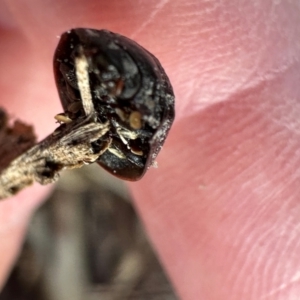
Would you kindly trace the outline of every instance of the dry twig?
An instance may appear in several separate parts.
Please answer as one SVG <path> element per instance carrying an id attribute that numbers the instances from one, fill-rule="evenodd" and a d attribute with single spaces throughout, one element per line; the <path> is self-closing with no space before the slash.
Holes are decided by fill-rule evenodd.
<path id="1" fill-rule="evenodd" d="M 34 181 L 44 184 L 52 183 L 58 179 L 60 170 L 71 168 L 77 168 L 95 161 L 109 146 L 109 142 L 103 143 L 103 147 L 96 153 L 90 143 L 98 140 L 109 131 L 109 123 L 99 123 L 92 101 L 90 91 L 88 88 L 88 64 L 83 54 L 77 58 L 78 71 L 77 72 L 77 80 L 80 87 L 83 108 L 85 112 L 85 117 L 63 124 L 45 139 L 36 145 L 27 150 L 28 146 L 32 146 L 35 140 L 31 128 L 19 122 L 15 122 L 14 127 L 10 128 L 7 121 L 7 117 L 4 111 L 0 111 L 0 139 L 1 147 L 7 151 L 2 150 L 2 165 L 0 165 L 0 199 L 6 198 L 13 195 L 25 187 L 32 184 Z M 24 131 L 17 132 L 18 125 Z M 15 152 L 11 149 L 20 149 L 20 151 Z M 21 154 L 26 149 L 26 153 Z M 25 139 L 26 143 L 21 141 Z"/>
<path id="2" fill-rule="evenodd" d="M 92 142 L 97 140 L 103 136 L 109 129 L 108 123 L 104 124 L 94 122 L 92 117 L 89 117 L 84 120 L 75 121 L 68 124 L 62 124 L 54 133 L 50 135 L 44 140 L 16 158 L 0 173 L 0 200 L 13 195 L 20 190 L 36 181 L 42 184 L 46 184 L 51 183 L 57 180 L 59 176 L 59 171 L 68 168 L 78 168 L 85 164 L 92 163 L 105 151 L 105 147 L 98 153 L 93 153 Z"/>

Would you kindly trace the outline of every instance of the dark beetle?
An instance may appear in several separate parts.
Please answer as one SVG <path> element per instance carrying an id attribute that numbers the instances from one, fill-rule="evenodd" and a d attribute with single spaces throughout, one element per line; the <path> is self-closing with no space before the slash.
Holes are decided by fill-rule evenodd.
<path id="1" fill-rule="evenodd" d="M 98 151 L 103 148 L 103 144 L 109 144 L 108 148 L 98 159 L 98 163 L 111 173 L 123 179 L 130 180 L 137 180 L 141 178 L 149 167 L 154 163 L 155 159 L 163 144 L 174 119 L 174 95 L 172 87 L 166 74 L 158 60 L 150 53 L 135 42 L 121 35 L 105 30 L 100 30 L 77 28 L 64 33 L 61 37 L 54 56 L 54 70 L 56 83 L 66 117 L 70 120 L 86 116 L 81 103 L 81 98 L 76 76 L 76 66 L 75 59 L 81 50 L 88 63 L 88 76 L 90 91 L 94 108 L 97 113 L 97 121 L 102 123 L 110 121 L 110 131 L 98 141 L 92 143 L 93 151 Z"/>

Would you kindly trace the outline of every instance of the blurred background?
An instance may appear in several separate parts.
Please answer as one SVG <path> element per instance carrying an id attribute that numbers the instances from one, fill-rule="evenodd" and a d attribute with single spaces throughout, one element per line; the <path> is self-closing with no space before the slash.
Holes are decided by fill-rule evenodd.
<path id="1" fill-rule="evenodd" d="M 178 300 L 148 240 L 141 223 L 133 208 L 130 195 L 123 182 L 112 177 L 96 165 L 92 165 L 79 170 L 65 171 L 55 190 L 49 198 L 33 217 L 19 258 L 4 288 L 0 294 L 0 300 L 91 300 L 95 299 L 108 300 L 130 299 L 157 300 Z"/>

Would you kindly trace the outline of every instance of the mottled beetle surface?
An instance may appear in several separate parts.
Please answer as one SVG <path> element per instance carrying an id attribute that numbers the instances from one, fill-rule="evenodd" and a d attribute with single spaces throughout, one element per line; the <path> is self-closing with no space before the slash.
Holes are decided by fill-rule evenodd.
<path id="1" fill-rule="evenodd" d="M 82 54 L 87 63 L 89 92 L 97 115 L 97 122 L 104 123 L 108 121 L 110 125 L 110 131 L 91 145 L 95 153 L 108 144 L 107 150 L 98 158 L 98 163 L 115 176 L 127 180 L 137 180 L 141 178 L 149 167 L 154 163 L 155 159 L 163 144 L 174 119 L 174 96 L 171 84 L 160 63 L 153 55 L 135 42 L 123 36 L 104 30 L 78 28 L 68 31 L 62 35 L 56 50 L 54 58 L 54 70 L 56 83 L 64 110 L 62 121 L 71 122 L 76 118 L 85 117 L 81 99 L 82 89 L 77 79 L 78 64 L 75 58 Z"/>

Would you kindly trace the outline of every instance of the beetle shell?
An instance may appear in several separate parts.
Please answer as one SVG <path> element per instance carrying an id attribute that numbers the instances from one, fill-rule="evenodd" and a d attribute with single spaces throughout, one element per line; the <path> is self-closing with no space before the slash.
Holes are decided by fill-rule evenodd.
<path id="1" fill-rule="evenodd" d="M 76 76 L 76 64 L 75 60 L 80 50 L 86 58 L 88 63 L 88 76 L 93 105 L 97 113 L 97 121 L 102 123 L 110 121 L 110 131 L 98 141 L 91 143 L 95 153 L 101 149 L 101 145 L 109 141 L 110 145 L 107 150 L 98 159 L 98 163 L 115 176 L 127 180 L 139 180 L 153 163 L 165 140 L 174 119 L 174 95 L 172 87 L 166 74 L 158 60 L 144 48 L 128 38 L 106 30 L 100 30 L 77 28 L 64 33 L 61 37 L 54 56 L 54 71 L 56 84 L 65 115 L 72 120 L 79 117 L 84 117 L 85 113 L 81 104 L 81 98 Z"/>

